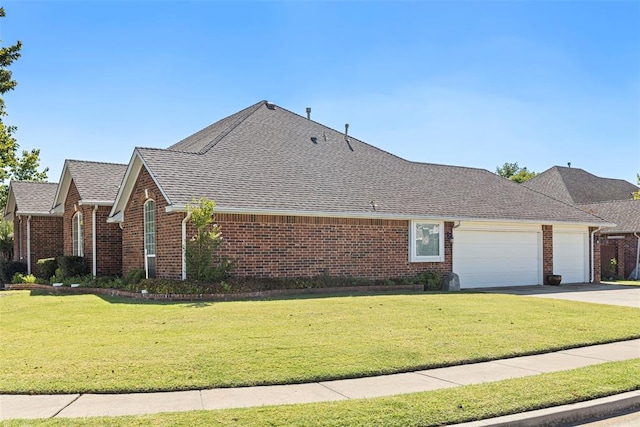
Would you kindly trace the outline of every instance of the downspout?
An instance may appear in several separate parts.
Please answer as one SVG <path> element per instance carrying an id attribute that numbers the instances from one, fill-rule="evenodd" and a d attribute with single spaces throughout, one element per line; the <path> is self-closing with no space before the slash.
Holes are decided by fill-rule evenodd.
<path id="1" fill-rule="evenodd" d="M 186 280 L 187 276 L 186 261 L 186 242 L 187 236 L 186 225 L 191 216 L 191 212 L 188 212 L 182 222 L 182 280 Z"/>
<path id="2" fill-rule="evenodd" d="M 591 268 L 590 283 L 594 283 L 595 279 L 595 252 L 594 248 L 595 242 L 595 233 L 600 231 L 603 227 L 598 227 L 598 228 L 592 231 L 591 234 L 590 239 L 591 243 L 590 246 L 590 250 Z"/>
<path id="3" fill-rule="evenodd" d="M 27 274 L 31 275 L 31 255 L 30 226 L 31 216 L 30 214 L 27 218 Z"/>
<path id="4" fill-rule="evenodd" d="M 639 268 L 638 266 L 640 263 L 640 236 L 635 232 L 634 231 L 634 235 L 638 240 L 636 255 L 636 261 L 635 276 L 635 280 L 638 280 L 638 272 Z"/>
<path id="5" fill-rule="evenodd" d="M 92 211 L 92 248 L 93 268 L 92 273 L 95 278 L 97 275 L 97 255 L 96 250 L 97 252 L 96 219 L 96 213 L 99 205 L 95 205 Z"/>

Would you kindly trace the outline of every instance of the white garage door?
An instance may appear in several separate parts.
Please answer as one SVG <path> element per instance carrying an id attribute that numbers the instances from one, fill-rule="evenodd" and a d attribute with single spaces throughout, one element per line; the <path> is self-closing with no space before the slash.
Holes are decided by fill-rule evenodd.
<path id="1" fill-rule="evenodd" d="M 459 275 L 461 288 L 492 287 L 541 284 L 541 239 L 540 226 L 532 227 L 513 227 L 492 225 L 486 226 L 464 224 L 454 231 L 453 260 L 453 272 Z"/>
<path id="2" fill-rule="evenodd" d="M 562 283 L 585 283 L 589 281 L 588 272 L 588 229 L 584 228 L 566 228 L 554 226 L 553 239 L 553 273 L 562 275 Z"/>

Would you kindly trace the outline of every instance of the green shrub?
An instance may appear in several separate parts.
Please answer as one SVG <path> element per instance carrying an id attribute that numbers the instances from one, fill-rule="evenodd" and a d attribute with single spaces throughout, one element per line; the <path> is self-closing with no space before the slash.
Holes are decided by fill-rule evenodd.
<path id="1" fill-rule="evenodd" d="M 36 269 L 36 276 L 43 279 L 48 280 L 56 274 L 57 264 L 56 258 L 46 258 L 37 260 Z"/>
<path id="2" fill-rule="evenodd" d="M 10 283 L 14 275 L 18 273 L 26 274 L 28 270 L 26 263 L 15 261 L 7 261 L 1 263 L 0 270 L 0 282 L 5 283 Z"/>
<path id="3" fill-rule="evenodd" d="M 86 261 L 84 257 L 74 256 L 58 256 L 57 259 L 58 268 L 60 271 L 62 278 L 68 278 L 72 277 L 83 276 L 89 273 L 88 268 Z M 58 271 L 56 271 L 56 276 L 58 276 Z"/>
<path id="4" fill-rule="evenodd" d="M 139 283 L 144 279 L 146 278 L 146 273 L 144 269 L 131 269 L 127 274 L 126 278 L 125 283 L 131 285 L 135 285 Z"/>
<path id="5" fill-rule="evenodd" d="M 15 273 L 12 279 L 11 283 L 15 284 L 24 283 L 36 283 L 36 278 L 35 276 L 31 274 L 27 275 L 22 275 L 24 274 L 17 272 L 19 273 Z"/>

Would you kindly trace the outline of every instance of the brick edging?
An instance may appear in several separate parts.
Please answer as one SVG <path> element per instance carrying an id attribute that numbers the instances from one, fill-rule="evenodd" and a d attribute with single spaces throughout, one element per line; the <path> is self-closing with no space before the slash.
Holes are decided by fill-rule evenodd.
<path id="1" fill-rule="evenodd" d="M 37 289 L 49 291 L 54 294 L 69 294 L 73 295 L 90 294 L 120 297 L 139 300 L 162 301 L 222 301 L 265 298 L 282 296 L 313 295 L 331 293 L 359 293 L 389 291 L 393 292 L 400 291 L 411 291 L 418 292 L 424 290 L 424 285 L 397 285 L 393 286 L 383 285 L 340 287 L 303 289 L 286 289 L 261 291 L 232 294 L 145 294 L 115 289 L 79 287 L 73 288 L 66 286 L 57 287 L 41 284 L 9 284 L 4 287 L 8 290 L 32 290 Z"/>

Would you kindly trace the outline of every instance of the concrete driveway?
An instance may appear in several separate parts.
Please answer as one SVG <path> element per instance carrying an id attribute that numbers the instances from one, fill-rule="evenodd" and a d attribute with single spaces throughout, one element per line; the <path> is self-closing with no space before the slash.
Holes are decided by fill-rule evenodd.
<path id="1" fill-rule="evenodd" d="M 568 300 L 640 308 L 640 286 L 604 285 L 606 284 L 569 284 L 571 285 L 551 286 L 524 286 L 518 287 L 488 288 L 476 289 L 479 291 L 490 293 L 498 293 Z"/>

